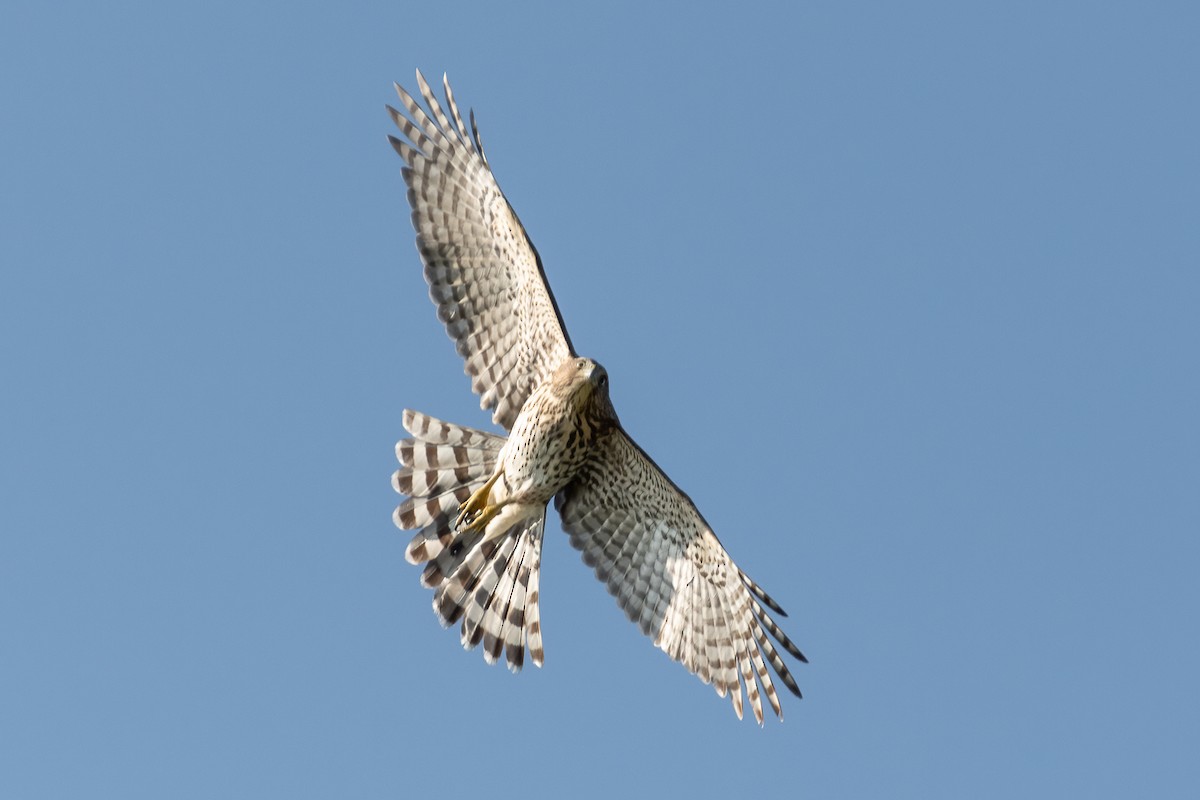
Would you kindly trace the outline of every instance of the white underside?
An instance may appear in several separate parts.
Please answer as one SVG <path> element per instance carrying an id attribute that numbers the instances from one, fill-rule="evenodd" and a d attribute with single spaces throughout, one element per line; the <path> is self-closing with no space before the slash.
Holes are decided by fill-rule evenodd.
<path id="1" fill-rule="evenodd" d="M 482 542 L 498 538 L 522 522 L 540 517 L 544 512 L 545 504 L 527 504 L 516 502 L 511 502 L 504 505 L 500 512 L 487 524 Z"/>

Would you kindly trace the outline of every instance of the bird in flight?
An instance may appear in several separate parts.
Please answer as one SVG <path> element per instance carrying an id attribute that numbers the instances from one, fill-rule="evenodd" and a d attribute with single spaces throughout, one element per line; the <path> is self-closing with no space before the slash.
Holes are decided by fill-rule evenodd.
<path id="1" fill-rule="evenodd" d="M 400 465 L 392 486 L 405 497 L 393 515 L 398 528 L 417 531 L 405 552 L 408 562 L 424 565 L 420 583 L 434 590 L 433 609 L 444 626 L 461 625 L 461 642 L 468 650 L 480 645 L 489 664 L 503 656 L 514 673 L 523 666 L 526 650 L 537 667 L 545 660 L 539 610 L 539 567 L 547 505 L 553 499 L 569 539 L 628 616 L 664 652 L 730 700 L 739 719 L 743 714 L 743 690 L 758 723 L 763 721 L 762 694 L 780 720 L 783 712 L 767 663 L 790 692 L 802 695 L 776 645 L 801 661 L 808 661 L 768 614 L 786 616 L 778 604 L 733 562 L 695 505 L 625 432 L 610 401 L 608 372 L 596 361 L 579 355 L 571 343 L 538 254 L 492 174 L 472 112 L 468 131 L 446 78 L 444 107 L 419 71 L 415 77 L 427 108 L 396 84 L 403 112 L 387 107 L 402 136 L 388 138 L 405 163 L 402 171 L 430 296 L 470 376 L 472 389 L 508 436 L 453 424 L 407 409 L 402 418 L 408 437 L 396 445 Z"/>

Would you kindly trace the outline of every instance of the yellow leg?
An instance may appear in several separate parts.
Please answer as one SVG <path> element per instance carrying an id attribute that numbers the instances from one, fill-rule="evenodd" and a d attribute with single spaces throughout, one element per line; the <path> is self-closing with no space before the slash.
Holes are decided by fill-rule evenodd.
<path id="1" fill-rule="evenodd" d="M 459 512 L 455 522 L 455 529 L 462 529 L 465 523 L 467 530 L 482 530 L 487 524 L 500 510 L 500 505 L 489 505 L 490 491 L 501 475 L 499 471 L 465 501 L 460 505 Z"/>

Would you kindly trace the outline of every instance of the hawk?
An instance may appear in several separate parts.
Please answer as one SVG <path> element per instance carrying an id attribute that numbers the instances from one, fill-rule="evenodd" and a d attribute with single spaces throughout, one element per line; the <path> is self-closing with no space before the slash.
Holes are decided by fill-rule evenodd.
<path id="1" fill-rule="evenodd" d="M 401 468 L 393 475 L 393 488 L 406 497 L 393 514 L 399 529 L 417 530 L 405 553 L 408 562 L 424 565 L 420 583 L 434 590 L 433 609 L 444 626 L 461 625 L 461 642 L 468 650 L 480 644 L 489 664 L 503 656 L 514 673 L 523 666 L 526 648 L 534 665 L 543 665 L 544 653 L 539 611 L 539 567 L 547 505 L 552 498 L 571 541 L 630 618 L 664 652 L 730 700 L 739 719 L 743 714 L 743 689 L 758 723 L 763 721 L 762 693 L 780 720 L 783 712 L 768 665 L 797 698 L 802 694 L 774 643 L 800 661 L 807 660 L 767 612 L 786 617 L 781 607 L 733 562 L 695 505 L 624 431 L 610 400 L 608 373 L 599 363 L 576 354 L 545 276 L 540 257 L 492 174 L 472 112 L 468 131 L 446 78 L 444 107 L 419 71 L 415 75 L 427 109 L 399 85 L 395 87 L 406 114 L 387 107 L 403 138 L 388 138 L 405 163 L 402 171 L 430 296 L 465 365 L 474 392 L 507 436 L 461 426 L 406 409 L 402 423 L 410 435 L 396 445 Z"/>

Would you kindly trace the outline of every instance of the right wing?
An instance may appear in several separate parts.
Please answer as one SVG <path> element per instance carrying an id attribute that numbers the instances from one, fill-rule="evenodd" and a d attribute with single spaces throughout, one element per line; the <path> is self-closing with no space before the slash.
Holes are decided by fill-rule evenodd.
<path id="1" fill-rule="evenodd" d="M 452 123 L 419 70 L 415 76 L 433 118 L 399 84 L 395 87 L 409 118 L 389 106 L 389 112 L 407 141 L 389 135 L 389 141 L 407 164 L 403 169 L 417 242 L 431 296 L 472 381 L 472 390 L 481 396 L 481 408 L 494 410 L 493 420 L 509 431 L 529 395 L 561 362 L 575 355 L 534 247 L 491 173 L 472 114 L 470 135 L 464 125 L 446 78 L 443 82 Z"/>

